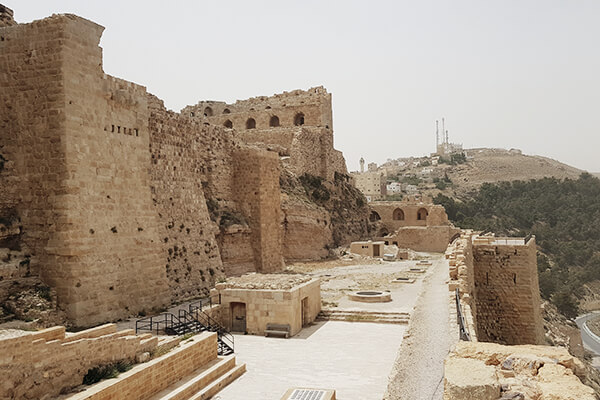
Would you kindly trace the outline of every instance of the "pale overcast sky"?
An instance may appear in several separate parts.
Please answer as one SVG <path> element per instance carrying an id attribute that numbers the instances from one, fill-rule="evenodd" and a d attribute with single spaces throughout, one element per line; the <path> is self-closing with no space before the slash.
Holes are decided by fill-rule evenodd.
<path id="1" fill-rule="evenodd" d="M 28 22 L 56 13 L 75 13 L 106 27 L 102 40 L 105 72 L 146 86 L 148 91 L 163 99 L 168 107 L 177 111 L 202 99 L 230 101 L 323 85 L 333 94 L 335 146 L 344 152 L 350 171 L 358 168 L 358 158 L 381 163 L 390 158 L 426 155 L 435 149 L 435 120 L 445 116 L 451 142 L 463 143 L 465 147 L 521 148 L 525 154 L 545 155 L 589 171 L 600 171 L 600 1 L 596 0 L 554 0 L 340 1 L 134 1 L 0 0 L 15 12 L 17 22 Z"/>

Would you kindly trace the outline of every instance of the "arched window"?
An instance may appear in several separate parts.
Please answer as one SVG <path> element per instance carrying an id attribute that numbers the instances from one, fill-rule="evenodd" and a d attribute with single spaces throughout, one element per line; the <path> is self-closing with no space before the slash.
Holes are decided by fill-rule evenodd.
<path id="1" fill-rule="evenodd" d="M 379 232 L 379 236 L 382 237 L 384 237 L 388 235 L 389 233 L 389 231 L 384 227 L 382 227 Z"/>
<path id="2" fill-rule="evenodd" d="M 420 208 L 418 211 L 417 216 L 417 220 L 425 221 L 427 219 L 428 213 L 427 209 L 423 208 Z"/>
<path id="3" fill-rule="evenodd" d="M 205 117 L 209 117 L 213 116 L 213 111 L 211 107 L 206 107 L 204 110 L 204 115 Z"/>
<path id="4" fill-rule="evenodd" d="M 405 219 L 405 215 L 402 209 L 398 208 L 396 208 L 393 213 L 393 220 L 403 220 Z"/>
<path id="5" fill-rule="evenodd" d="M 226 107 L 223 111 L 223 114 L 229 114 L 232 112 L 227 108 Z"/>
<path id="6" fill-rule="evenodd" d="M 249 118 L 246 122 L 246 129 L 252 129 L 256 128 L 256 122 L 253 118 Z"/>
<path id="7" fill-rule="evenodd" d="M 276 127 L 280 126 L 280 122 L 278 116 L 272 116 L 270 119 L 269 126 L 272 127 Z"/>
<path id="8" fill-rule="evenodd" d="M 231 129 L 233 128 L 233 125 L 231 120 L 226 120 L 223 125 L 224 125 L 224 127 Z"/>
<path id="9" fill-rule="evenodd" d="M 381 220 L 381 218 L 379 214 L 375 211 L 372 211 L 369 217 L 369 219 L 371 222 L 375 222 L 376 221 Z"/>
<path id="10" fill-rule="evenodd" d="M 303 113 L 297 113 L 294 118 L 294 124 L 295 126 L 299 126 L 304 125 L 305 121 L 305 118 Z"/>

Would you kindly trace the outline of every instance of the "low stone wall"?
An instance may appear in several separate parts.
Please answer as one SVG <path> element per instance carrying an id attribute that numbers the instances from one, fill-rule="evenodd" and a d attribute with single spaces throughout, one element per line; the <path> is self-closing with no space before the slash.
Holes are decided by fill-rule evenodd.
<path id="1" fill-rule="evenodd" d="M 111 400 L 115 399 L 140 400 L 147 399 L 154 394 L 159 392 L 205 365 L 209 362 L 217 358 L 217 333 L 204 332 L 165 355 L 138 366 L 120 375 L 114 380 L 100 382 L 87 390 L 68 397 L 64 400 Z"/>
<path id="2" fill-rule="evenodd" d="M 592 388 L 583 384 L 580 379 L 585 378 L 585 368 L 582 362 L 570 355 L 565 348 L 530 345 L 508 346 L 491 343 L 460 342 L 450 354 L 445 362 L 444 391 L 444 400 L 482 400 L 511 399 L 594 400 L 596 397 Z"/>
<path id="3" fill-rule="evenodd" d="M 408 248 L 415 251 L 436 252 L 444 252 L 447 248 L 451 238 L 461 231 L 459 229 L 449 225 L 441 226 L 419 226 L 401 227 L 393 233 L 384 237 L 377 238 L 377 240 L 382 240 L 386 242 L 390 245 L 395 245 L 401 248 Z"/>
<path id="4" fill-rule="evenodd" d="M 149 335 L 135 336 L 133 330 L 116 332 L 116 324 L 107 324 L 71 335 L 65 334 L 65 327 L 59 326 L 17 337 L 0 340 L 0 398 L 23 399 L 48 399 L 81 384 L 88 370 L 93 367 L 122 360 L 134 360 L 137 354 L 150 351 L 157 347 L 158 339 Z"/>

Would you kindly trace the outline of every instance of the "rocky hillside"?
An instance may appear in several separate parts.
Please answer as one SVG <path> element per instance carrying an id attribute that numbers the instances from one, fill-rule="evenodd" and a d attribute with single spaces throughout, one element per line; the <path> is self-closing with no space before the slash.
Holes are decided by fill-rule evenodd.
<path id="1" fill-rule="evenodd" d="M 368 238 L 370 233 L 374 228 L 368 221 L 369 210 L 365 198 L 361 192 L 353 186 L 348 175 L 336 173 L 334 181 L 327 181 L 322 178 L 307 174 L 297 176 L 283 169 L 280 181 L 282 196 L 282 208 L 284 216 L 283 224 L 284 228 L 284 255 L 287 260 L 314 259 L 322 258 L 332 255 L 331 250 L 362 238 Z M 295 248 L 293 243 L 302 243 L 301 248 Z"/>
<path id="2" fill-rule="evenodd" d="M 538 179 L 548 177 L 576 179 L 583 171 L 547 157 L 523 154 L 518 150 L 475 148 L 465 150 L 462 156 L 453 157 L 442 157 L 437 164 L 434 157 L 406 158 L 390 161 L 380 166 L 379 170 L 386 173 L 389 181 L 395 181 L 407 184 L 416 185 L 419 192 L 434 196 L 440 192 L 446 195 L 461 198 L 467 197 L 471 194 L 483 183 L 494 183 L 502 181 L 510 181 Z"/>
<path id="3" fill-rule="evenodd" d="M 449 165 L 447 170 L 449 178 L 455 184 L 458 191 L 477 189 L 483 182 L 493 182 L 538 179 L 545 177 L 554 177 L 559 179 L 568 178 L 576 179 L 583 171 L 549 158 L 540 156 L 525 155 L 518 151 L 508 151 L 500 149 L 470 149 L 466 150 L 467 162 L 463 164 Z"/>

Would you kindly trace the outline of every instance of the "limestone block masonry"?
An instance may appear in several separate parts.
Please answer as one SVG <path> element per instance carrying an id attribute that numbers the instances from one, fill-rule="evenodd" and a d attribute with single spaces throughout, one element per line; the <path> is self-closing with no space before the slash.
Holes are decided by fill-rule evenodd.
<path id="1" fill-rule="evenodd" d="M 408 248 L 419 251 L 443 252 L 454 237 L 459 235 L 460 230 L 450 223 L 444 208 L 440 205 L 434 205 L 431 198 L 409 197 L 401 201 L 384 201 L 368 203 L 371 209 L 370 220 L 379 224 L 379 235 L 376 239 L 385 241 L 387 245 L 396 245 L 402 248 Z"/>
<path id="2" fill-rule="evenodd" d="M 55 15 L 43 20 L 0 28 L 0 139 L 0 152 L 6 161 L 0 175 L 1 211 L 14 210 L 20 219 L 23 229 L 22 239 L 36 254 L 43 280 L 56 289 L 59 303 L 76 325 L 90 325 L 134 313 L 145 308 L 160 307 L 168 300 L 165 269 L 159 255 L 156 215 L 152 205 L 148 179 L 149 151 L 148 112 L 145 88 L 105 75 L 101 69 L 102 55 L 98 46 L 103 27 L 74 15 Z"/>
<path id="3" fill-rule="evenodd" d="M 510 238 L 506 239 L 480 237 L 473 240 L 474 279 L 475 286 L 474 296 L 477 313 L 477 336 L 480 341 L 488 341 L 505 344 L 545 344 L 541 311 L 541 303 L 538 280 L 535 238 L 523 239 Z"/>
<path id="4" fill-rule="evenodd" d="M 280 156 L 288 157 L 288 163 L 291 170 L 298 175 L 305 173 L 333 180 L 335 172 L 348 174 L 342 153 L 333 148 L 333 126 L 331 96 L 324 87 L 316 87 L 308 90 L 295 90 L 268 97 L 263 96 L 237 101 L 232 104 L 215 101 L 202 101 L 195 105 L 184 108 L 182 114 L 200 121 L 204 121 L 233 130 L 244 143 L 255 145 L 278 152 Z"/>
<path id="5" fill-rule="evenodd" d="M 297 198 L 282 204 L 281 178 L 286 175 L 297 181 L 302 174 L 320 176 L 331 189 L 345 191 L 346 165 L 341 153 L 333 148 L 331 95 L 321 87 L 246 100 L 230 105 L 206 101 L 177 113 L 167 110 L 161 100 L 148 93 L 143 86 L 109 76 L 102 71 L 101 26 L 73 14 L 56 15 L 26 24 L 17 24 L 10 9 L 0 5 L 0 249 L 0 253 L 14 255 L 13 264 L 0 266 L 0 274 L 13 281 L 21 279 L 41 280 L 56 293 L 58 307 L 64 310 L 71 325 L 89 326 L 141 313 L 152 313 L 172 303 L 205 296 L 224 275 L 240 275 L 246 272 L 277 272 L 283 267 L 283 258 L 317 258 L 325 256 L 330 247 L 352 239 L 368 229 L 361 198 L 354 199 L 358 207 L 318 208 L 313 201 Z M 303 252 L 295 242 L 309 235 L 313 238 L 311 251 Z M 222 118 L 230 118 L 235 129 Z"/>
<path id="6" fill-rule="evenodd" d="M 447 254 L 450 268 L 449 272 L 450 278 L 449 289 L 453 291 L 458 288 L 465 319 L 473 340 L 511 345 L 528 344 L 545 344 L 537 268 L 535 237 L 521 238 L 499 238 L 491 236 L 479 236 L 470 231 L 463 231 L 463 235 L 449 247 Z"/>
<path id="7" fill-rule="evenodd" d="M 116 332 L 116 325 L 108 324 L 73 334 L 65 335 L 65 327 L 59 326 L 13 338 L 0 340 L 0 372 L 2 376 L 0 383 L 0 399 L 44 399 L 51 398 L 81 384 L 85 375 L 90 368 L 122 360 L 133 361 L 136 355 L 156 349 L 158 342 L 158 337 L 135 336 L 133 330 Z"/>

